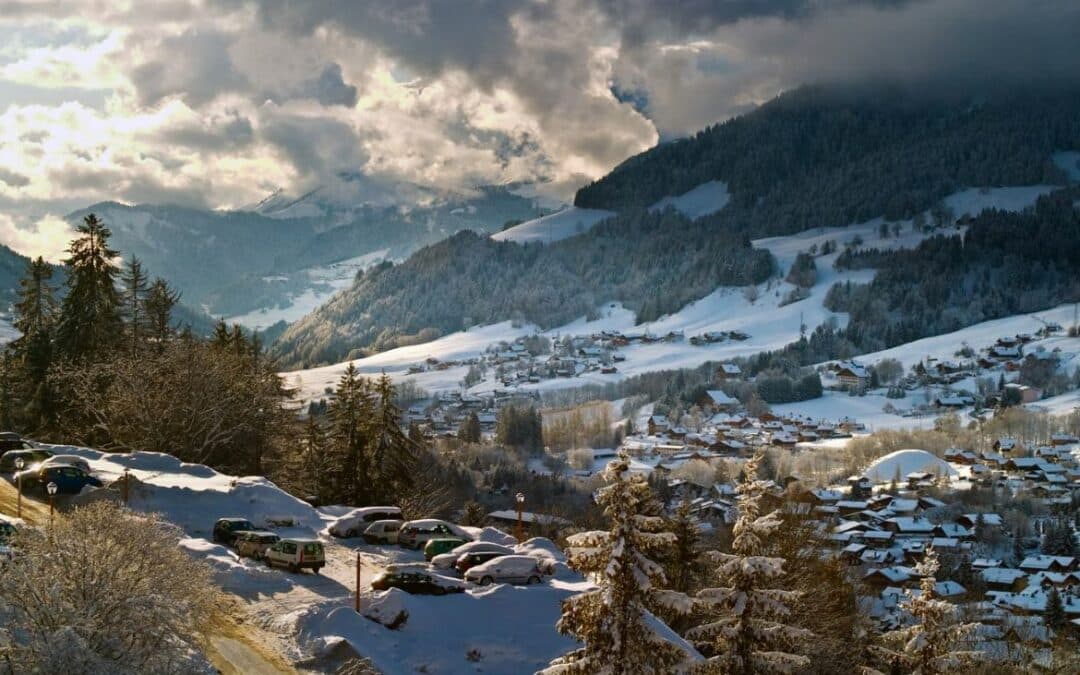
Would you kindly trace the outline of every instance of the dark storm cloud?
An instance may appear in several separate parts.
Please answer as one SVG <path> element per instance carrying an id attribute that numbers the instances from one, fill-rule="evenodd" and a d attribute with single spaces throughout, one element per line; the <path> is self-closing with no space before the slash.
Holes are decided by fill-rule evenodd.
<path id="1" fill-rule="evenodd" d="M 140 65 L 130 74 L 140 102 L 144 105 L 153 105 L 168 96 L 177 95 L 190 105 L 197 106 L 207 103 L 225 91 L 249 89 L 248 80 L 237 71 L 229 54 L 229 48 L 233 40 L 232 36 L 213 30 L 188 29 L 181 34 L 164 39 L 157 50 L 160 58 Z"/>
<path id="2" fill-rule="evenodd" d="M 154 139 L 167 143 L 179 145 L 206 153 L 224 153 L 248 146 L 253 142 L 255 135 L 251 121 L 247 118 L 237 114 L 212 119 L 206 124 L 193 123 L 168 127 L 155 134 Z"/>
<path id="3" fill-rule="evenodd" d="M 260 126 L 260 136 L 279 150 L 296 170 L 309 179 L 330 176 L 344 170 L 356 169 L 364 166 L 368 158 L 354 129 L 346 124 L 332 119 L 292 116 L 269 116 Z"/>

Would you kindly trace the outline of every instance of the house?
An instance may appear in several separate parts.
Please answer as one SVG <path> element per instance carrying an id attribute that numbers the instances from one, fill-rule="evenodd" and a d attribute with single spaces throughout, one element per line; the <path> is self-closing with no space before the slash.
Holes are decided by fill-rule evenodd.
<path id="1" fill-rule="evenodd" d="M 670 426 L 670 425 L 665 415 L 653 415 L 648 418 L 647 429 L 649 435 L 655 435 L 666 432 Z"/>
<path id="2" fill-rule="evenodd" d="M 1041 388 L 1013 383 L 1005 385 L 1005 392 L 1015 392 L 1016 399 L 1023 403 L 1032 403 L 1036 402 L 1042 398 L 1042 392 Z"/>
<path id="3" fill-rule="evenodd" d="M 918 578 L 918 573 L 912 568 L 901 566 L 894 566 L 871 570 L 864 575 L 863 580 L 864 582 L 874 586 L 884 587 L 891 586 L 901 586 L 913 580 Z"/>
<path id="4" fill-rule="evenodd" d="M 954 394 L 952 395 L 937 397 L 935 400 L 935 406 L 939 408 L 959 408 L 974 405 L 975 401 L 972 396 Z"/>
<path id="5" fill-rule="evenodd" d="M 706 393 L 709 405 L 716 410 L 729 411 L 739 407 L 739 401 L 720 390 L 708 390 Z"/>
<path id="6" fill-rule="evenodd" d="M 853 388 L 859 390 L 864 389 L 869 382 L 869 374 L 866 368 L 855 361 L 845 361 L 836 365 L 836 375 L 842 385 L 847 388 Z"/>
<path id="7" fill-rule="evenodd" d="M 1076 558 L 1069 556 L 1060 556 L 1036 555 L 1027 557 L 1020 563 L 1019 568 L 1024 571 L 1029 573 L 1046 572 L 1069 572 L 1076 571 L 1078 567 L 1078 562 Z"/>
<path id="8" fill-rule="evenodd" d="M 905 517 L 890 518 L 884 521 L 883 527 L 900 535 L 911 536 L 921 536 L 928 537 L 932 535 L 935 529 L 935 524 L 925 517 Z"/>
<path id="9" fill-rule="evenodd" d="M 1051 444 L 1054 446 L 1070 445 L 1075 444 L 1080 444 L 1080 438 L 1074 435 L 1066 433 L 1059 433 L 1051 435 Z"/>
<path id="10" fill-rule="evenodd" d="M 743 374 L 740 365 L 733 363 L 723 363 L 717 370 L 716 375 L 718 379 L 741 378 Z"/>
<path id="11" fill-rule="evenodd" d="M 961 515 L 956 522 L 973 532 L 981 516 L 984 525 L 992 527 L 1000 527 L 1004 524 L 1001 514 L 991 513 L 984 513 L 980 514 L 970 513 Z"/>
<path id="12" fill-rule="evenodd" d="M 1009 455 L 1022 454 L 1025 448 L 1012 437 L 1001 437 L 994 442 L 993 447 L 994 451 L 1003 455 Z"/>
<path id="13" fill-rule="evenodd" d="M 1011 346 L 995 345 L 990 348 L 989 353 L 991 357 L 1000 361 L 1011 361 L 1021 358 L 1022 354 L 1020 347 L 1016 346 Z"/>

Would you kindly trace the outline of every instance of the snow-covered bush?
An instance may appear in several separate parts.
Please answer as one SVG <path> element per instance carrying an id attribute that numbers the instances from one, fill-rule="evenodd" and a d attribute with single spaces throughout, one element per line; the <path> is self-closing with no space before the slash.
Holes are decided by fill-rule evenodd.
<path id="1" fill-rule="evenodd" d="M 0 612 L 5 619 L 8 659 L 20 667 L 19 672 L 116 674 L 192 672 L 195 668 L 197 638 L 215 606 L 216 593 L 207 566 L 177 550 L 178 530 L 155 516 L 140 515 L 110 503 L 98 502 L 57 517 L 51 529 L 24 528 L 15 536 L 13 546 L 22 554 L 6 567 L 0 588 Z"/>

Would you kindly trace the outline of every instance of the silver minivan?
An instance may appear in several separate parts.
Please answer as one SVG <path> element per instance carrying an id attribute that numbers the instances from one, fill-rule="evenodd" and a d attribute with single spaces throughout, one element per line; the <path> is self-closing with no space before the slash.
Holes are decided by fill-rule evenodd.
<path id="1" fill-rule="evenodd" d="M 367 544 L 393 544 L 398 542 L 398 533 L 404 521 L 397 519 L 388 519 L 386 520 L 378 520 L 367 526 L 363 533 L 363 538 Z"/>
<path id="2" fill-rule="evenodd" d="M 472 567 L 465 572 L 465 580 L 485 586 L 494 583 L 527 584 L 537 584 L 542 581 L 543 575 L 537 558 L 524 555 L 506 555 Z"/>

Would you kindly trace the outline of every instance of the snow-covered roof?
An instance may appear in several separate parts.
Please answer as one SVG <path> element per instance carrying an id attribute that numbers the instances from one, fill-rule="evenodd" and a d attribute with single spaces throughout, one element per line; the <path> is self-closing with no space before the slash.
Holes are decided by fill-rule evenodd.
<path id="1" fill-rule="evenodd" d="M 939 473 L 944 476 L 958 476 L 958 471 L 946 462 L 926 450 L 918 449 L 905 449 L 890 453 L 874 461 L 866 470 L 863 475 L 873 481 L 879 483 L 885 483 L 894 479 L 897 475 L 904 476 L 911 473 L 920 472 Z"/>

